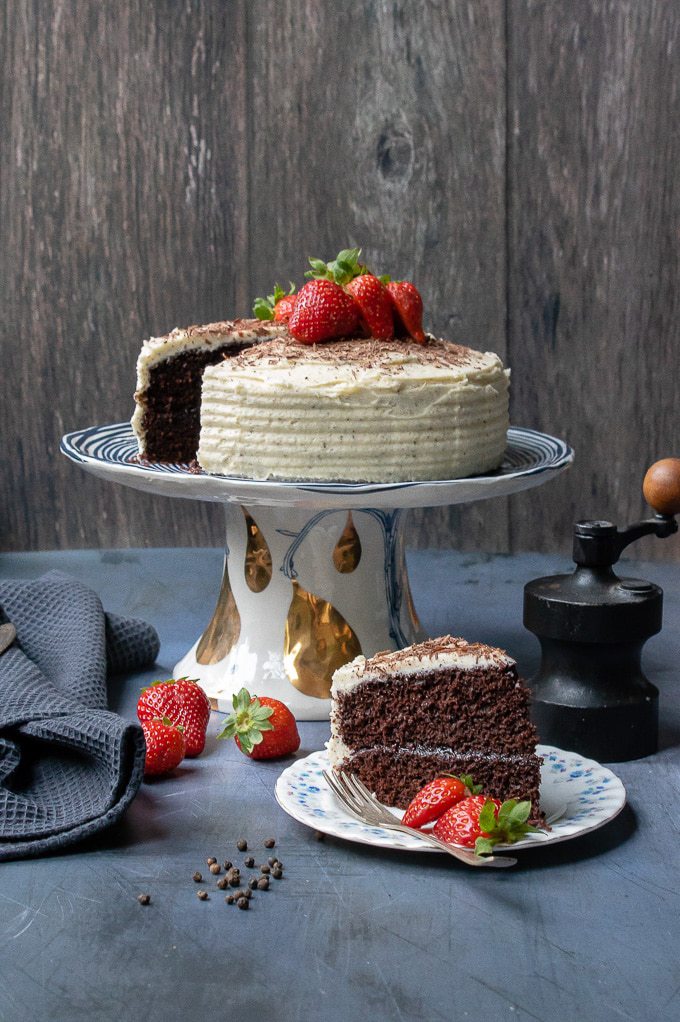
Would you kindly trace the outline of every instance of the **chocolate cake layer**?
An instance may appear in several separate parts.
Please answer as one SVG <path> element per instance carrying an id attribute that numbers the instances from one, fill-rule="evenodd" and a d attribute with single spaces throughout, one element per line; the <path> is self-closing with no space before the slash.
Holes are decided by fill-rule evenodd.
<path id="1" fill-rule="evenodd" d="M 185 463 L 195 458 L 198 446 L 200 427 L 200 398 L 203 371 L 207 365 L 212 365 L 249 347 L 249 343 L 238 344 L 231 340 L 223 346 L 206 350 L 189 350 L 159 362 L 149 369 L 149 385 L 145 392 L 135 397 L 145 406 L 142 425 L 145 435 L 145 458 L 150 461 Z"/>
<path id="2" fill-rule="evenodd" d="M 416 676 L 401 676 L 397 672 L 386 681 L 374 680 L 363 682 L 347 692 L 339 692 L 335 699 L 334 716 L 343 742 L 352 749 L 366 749 L 375 746 L 397 748 L 416 744 L 433 747 L 453 747 L 460 753 L 472 753 L 487 749 L 502 749 L 506 755 L 522 754 L 533 755 L 537 739 L 536 731 L 529 717 L 529 692 L 518 678 L 513 664 L 499 670 L 480 667 L 463 670 L 426 670 Z"/>
<path id="3" fill-rule="evenodd" d="M 357 775 L 383 804 L 404 809 L 419 790 L 427 783 L 443 773 L 470 775 L 476 784 L 482 784 L 484 794 L 502 799 L 513 798 L 531 800 L 533 808 L 539 806 L 540 760 L 534 755 L 507 756 L 480 752 L 463 754 L 447 750 L 428 750 L 414 747 L 400 749 L 375 747 L 352 753 L 346 763 L 346 768 Z M 539 813 L 534 815 L 534 822 L 541 822 Z"/>

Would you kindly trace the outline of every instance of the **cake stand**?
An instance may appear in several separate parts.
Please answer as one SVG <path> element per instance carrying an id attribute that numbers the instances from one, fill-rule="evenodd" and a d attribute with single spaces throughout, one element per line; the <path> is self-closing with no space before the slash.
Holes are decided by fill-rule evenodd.
<path id="1" fill-rule="evenodd" d="M 195 473 L 185 466 L 137 462 L 137 442 L 128 422 L 82 429 L 64 436 L 60 448 L 66 456 L 97 476 L 155 494 L 223 503 L 227 519 L 223 579 L 214 612 L 202 635 L 176 666 L 174 675 L 198 678 L 216 710 L 230 710 L 232 694 L 244 686 L 250 691 L 282 699 L 299 720 L 323 720 L 328 715 L 332 671 L 360 653 L 369 656 L 381 650 L 396 649 L 424 638 L 411 597 L 404 555 L 403 522 L 406 509 L 457 504 L 510 494 L 546 483 L 568 468 L 574 452 L 561 440 L 529 429 L 510 428 L 504 463 L 495 473 L 464 479 L 380 484 L 260 481 Z"/>

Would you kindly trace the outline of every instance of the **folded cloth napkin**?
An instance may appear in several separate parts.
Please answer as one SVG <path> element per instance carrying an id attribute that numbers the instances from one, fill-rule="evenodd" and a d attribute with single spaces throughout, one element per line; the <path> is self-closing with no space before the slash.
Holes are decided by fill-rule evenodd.
<path id="1" fill-rule="evenodd" d="M 0 581 L 0 623 L 10 622 L 16 627 L 17 639 L 0 657 L 0 861 L 43 855 L 98 832 L 118 820 L 138 791 L 143 774 L 145 749 L 141 727 L 107 710 L 107 674 L 141 668 L 154 662 L 160 646 L 157 632 L 146 623 L 105 614 L 98 596 L 81 583 L 56 571 L 33 581 Z"/>

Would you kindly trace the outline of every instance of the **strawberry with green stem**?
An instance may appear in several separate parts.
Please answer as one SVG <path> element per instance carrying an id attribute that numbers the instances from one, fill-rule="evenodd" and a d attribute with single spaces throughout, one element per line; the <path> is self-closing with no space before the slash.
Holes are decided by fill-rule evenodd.
<path id="1" fill-rule="evenodd" d="M 311 268 L 305 275 L 313 279 L 330 281 L 344 288 L 345 292 L 352 297 L 358 306 L 361 324 L 369 336 L 382 339 L 391 339 L 394 335 L 394 323 L 391 300 L 385 289 L 385 285 L 389 278 L 376 276 L 369 271 L 367 266 L 360 261 L 361 248 L 341 250 L 333 261 L 327 263 L 317 258 L 309 258 Z"/>
<path id="2" fill-rule="evenodd" d="M 288 324 L 291 335 L 301 343 L 312 344 L 325 340 L 351 335 L 356 331 L 359 324 L 359 307 L 341 286 L 328 279 L 313 279 L 304 285 L 298 294 L 294 309 Z"/>
<path id="3" fill-rule="evenodd" d="M 258 320 L 287 322 L 292 314 L 297 299 L 295 283 L 290 282 L 290 290 L 286 293 L 277 282 L 271 295 L 256 298 L 253 307 L 253 313 Z"/>
<path id="4" fill-rule="evenodd" d="M 253 697 L 243 688 L 233 696 L 233 713 L 226 719 L 224 729 L 218 734 L 218 738 L 229 739 L 234 738 L 241 751 L 252 759 L 270 759 L 289 755 L 299 749 L 300 739 L 295 719 L 290 710 L 280 700 L 270 697 Z"/>
<path id="5" fill-rule="evenodd" d="M 480 795 L 474 795 L 459 802 L 446 811 L 435 823 L 433 830 L 435 836 L 448 843 L 474 848 L 477 855 L 491 854 L 496 844 L 512 844 L 521 839 L 525 834 L 537 832 L 539 828 L 527 823 L 531 813 L 531 800 L 509 799 L 505 801 Z"/>
<path id="6" fill-rule="evenodd" d="M 331 281 L 344 287 L 357 301 L 360 306 L 363 321 L 372 336 L 390 339 L 394 334 L 394 320 L 404 333 L 420 343 L 425 343 L 426 337 L 422 326 L 423 308 L 422 298 L 417 288 L 410 281 L 392 281 L 388 275 L 375 277 L 360 260 L 361 248 L 353 248 L 340 251 L 334 261 L 327 263 L 317 258 L 309 258 L 311 268 L 305 276 Z"/>

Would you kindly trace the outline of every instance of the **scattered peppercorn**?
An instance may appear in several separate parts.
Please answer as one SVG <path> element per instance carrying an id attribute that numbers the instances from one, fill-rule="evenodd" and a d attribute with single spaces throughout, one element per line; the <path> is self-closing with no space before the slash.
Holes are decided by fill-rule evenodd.
<path id="1" fill-rule="evenodd" d="M 151 901 L 151 896 L 147 893 L 140 893 L 137 897 L 138 902 L 142 905 L 148 905 Z"/>
<path id="2" fill-rule="evenodd" d="M 226 872 L 227 871 L 231 869 L 233 864 L 230 860 L 225 860 L 223 864 L 223 868 Z"/>
<path id="3" fill-rule="evenodd" d="M 196 883 L 198 883 L 202 882 L 203 876 L 202 878 L 202 874 L 198 871 L 195 871 L 192 878 Z"/>
<path id="4" fill-rule="evenodd" d="M 283 875 L 283 872 L 280 868 L 280 867 L 276 867 L 272 869 L 271 873 L 273 877 L 277 879 L 281 879 Z"/>
<path id="5" fill-rule="evenodd" d="M 270 837 L 264 840 L 264 847 L 268 848 L 272 848 L 275 846 L 276 842 L 274 838 Z"/>
<path id="6" fill-rule="evenodd" d="M 253 867 L 255 863 L 255 859 L 252 855 L 247 857 L 246 857 L 244 861 L 244 865 L 249 868 Z"/>
<path id="7" fill-rule="evenodd" d="M 269 866 L 272 867 L 276 865 L 280 861 L 275 857 L 269 857 L 267 861 Z"/>
<path id="8" fill-rule="evenodd" d="M 260 872 L 263 874 L 269 874 L 271 869 L 271 867 L 267 864 L 262 864 L 260 867 Z"/>
<path id="9" fill-rule="evenodd" d="M 232 887 L 238 887 L 240 883 L 240 875 L 236 875 L 232 874 L 229 878 L 229 882 Z"/>
<path id="10" fill-rule="evenodd" d="M 225 902 L 228 904 L 234 904 L 235 900 L 235 898 L 233 894 L 229 894 L 225 896 Z"/>
<path id="11" fill-rule="evenodd" d="M 207 900 L 208 898 L 208 892 L 202 889 L 197 891 L 197 897 L 201 900 Z"/>
<path id="12" fill-rule="evenodd" d="M 211 864 L 209 868 L 212 875 L 216 875 L 221 872 L 221 868 L 219 863 L 215 862 Z"/>
<path id="13" fill-rule="evenodd" d="M 255 877 L 251 877 L 248 882 L 248 889 L 253 890 L 257 888 L 258 880 L 259 879 Z"/>
<path id="14" fill-rule="evenodd" d="M 257 882 L 257 888 L 260 890 L 267 890 L 269 887 L 269 877 L 263 875 Z"/>
<path id="15" fill-rule="evenodd" d="M 236 903 L 238 908 L 244 910 L 249 909 L 249 902 L 248 898 L 244 897 L 239 897 Z"/>
<path id="16" fill-rule="evenodd" d="M 216 857 L 212 856 L 211 856 L 207 858 L 206 863 L 209 867 L 210 866 L 216 863 L 217 861 Z"/>
<path id="17" fill-rule="evenodd" d="M 248 846 L 247 845 L 247 841 L 241 837 L 236 843 L 237 849 L 240 851 L 246 851 Z"/>
<path id="18" fill-rule="evenodd" d="M 217 882 L 218 889 L 223 890 L 229 886 L 229 882 L 227 877 L 221 877 Z"/>

